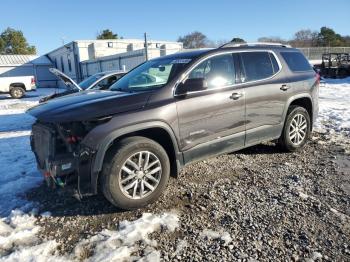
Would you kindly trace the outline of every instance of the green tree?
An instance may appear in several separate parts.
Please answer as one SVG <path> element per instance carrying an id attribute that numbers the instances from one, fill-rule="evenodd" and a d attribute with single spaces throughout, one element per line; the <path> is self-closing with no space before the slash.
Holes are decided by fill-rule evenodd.
<path id="1" fill-rule="evenodd" d="M 8 28 L 2 32 L 0 36 L 0 54 L 21 54 L 25 55 L 32 54 L 36 54 L 36 50 L 35 46 L 33 46 L 29 45 L 26 39 L 23 34 L 20 30 L 16 30 L 11 28 Z"/>
<path id="2" fill-rule="evenodd" d="M 5 47 L 5 43 L 1 37 L 0 38 L 0 54 L 2 54 Z"/>
<path id="3" fill-rule="evenodd" d="M 195 48 L 199 48 L 208 47 L 210 41 L 208 40 L 207 36 L 200 32 L 196 31 L 183 36 L 178 38 L 178 42 L 182 42 L 184 48 L 190 48 L 188 49 Z"/>
<path id="4" fill-rule="evenodd" d="M 345 42 L 343 38 L 340 34 L 334 33 L 336 32 L 332 29 L 327 27 L 322 27 L 318 35 L 318 45 L 323 46 L 344 46 L 345 44 Z"/>
<path id="5" fill-rule="evenodd" d="M 119 38 L 118 34 L 114 34 L 111 30 L 107 29 L 103 30 L 103 31 L 98 33 L 97 38 L 98 39 L 119 39 Z"/>
<path id="6" fill-rule="evenodd" d="M 243 39 L 238 37 L 234 37 L 231 41 L 231 43 L 245 43 L 247 42 Z"/>
<path id="7" fill-rule="evenodd" d="M 343 36 L 344 42 L 345 42 L 345 46 L 348 46 L 346 47 L 350 46 L 350 36 Z"/>

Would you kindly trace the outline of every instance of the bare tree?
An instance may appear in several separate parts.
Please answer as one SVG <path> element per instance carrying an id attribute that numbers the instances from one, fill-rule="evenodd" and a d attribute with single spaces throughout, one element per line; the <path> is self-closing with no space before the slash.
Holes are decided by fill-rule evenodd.
<path id="1" fill-rule="evenodd" d="M 196 31 L 183 36 L 178 38 L 178 42 L 182 42 L 185 49 L 186 48 L 190 48 L 188 49 L 195 48 L 199 48 L 208 47 L 209 44 L 210 46 L 210 42 L 207 37 L 207 36 L 202 33 L 198 31 Z"/>
<path id="2" fill-rule="evenodd" d="M 318 32 L 316 31 L 312 31 L 309 29 L 304 29 L 299 31 L 294 34 L 294 37 L 290 42 L 293 46 L 298 47 L 309 47 L 316 46 L 317 44 L 318 36 Z"/>
<path id="3" fill-rule="evenodd" d="M 282 38 L 275 36 L 271 36 L 273 37 L 262 37 L 258 38 L 258 42 L 264 42 L 277 43 L 281 43 L 286 44 L 289 42 L 285 40 L 282 39 Z"/>

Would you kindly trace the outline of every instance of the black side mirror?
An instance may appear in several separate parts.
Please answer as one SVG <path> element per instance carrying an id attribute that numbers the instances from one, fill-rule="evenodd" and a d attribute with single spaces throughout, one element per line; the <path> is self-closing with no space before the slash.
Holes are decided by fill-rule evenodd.
<path id="1" fill-rule="evenodd" d="M 196 78 L 192 79 L 187 79 L 184 83 L 180 83 L 177 88 L 176 91 L 176 95 L 184 95 L 189 92 L 193 92 L 206 90 L 208 88 L 207 81 L 203 78 Z"/>

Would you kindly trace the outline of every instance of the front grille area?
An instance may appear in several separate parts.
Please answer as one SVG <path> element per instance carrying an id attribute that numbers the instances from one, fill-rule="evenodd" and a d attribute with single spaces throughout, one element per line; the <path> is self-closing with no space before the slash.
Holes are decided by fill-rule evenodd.
<path id="1" fill-rule="evenodd" d="M 38 165 L 40 169 L 44 169 L 49 168 L 45 165 L 46 160 L 51 160 L 54 155 L 54 145 L 55 141 L 54 136 L 54 131 L 48 127 L 38 123 L 33 125 L 32 130 L 32 138 L 31 136 L 32 142 L 31 140 L 32 149 L 36 157 Z"/>

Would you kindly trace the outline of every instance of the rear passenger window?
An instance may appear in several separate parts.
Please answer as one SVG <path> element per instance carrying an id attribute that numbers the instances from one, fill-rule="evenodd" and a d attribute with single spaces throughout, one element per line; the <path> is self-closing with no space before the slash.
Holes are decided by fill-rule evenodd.
<path id="1" fill-rule="evenodd" d="M 215 56 L 206 60 L 202 62 L 191 71 L 188 78 L 191 79 L 195 79 L 202 78 L 206 80 L 208 85 L 208 89 L 229 86 L 235 84 L 235 70 L 233 58 L 232 54 L 225 54 L 221 55 Z"/>
<path id="2" fill-rule="evenodd" d="M 245 73 L 245 82 L 258 80 L 265 79 L 275 74 L 279 69 L 278 64 L 274 56 L 270 56 L 269 52 L 242 52 L 241 55 L 243 62 Z M 275 60 L 274 62 L 272 61 Z"/>
<path id="3" fill-rule="evenodd" d="M 291 71 L 296 72 L 304 71 L 308 71 L 312 70 L 311 66 L 308 61 L 302 53 L 298 52 L 281 52 L 281 54 L 283 58 L 286 62 Z"/>

